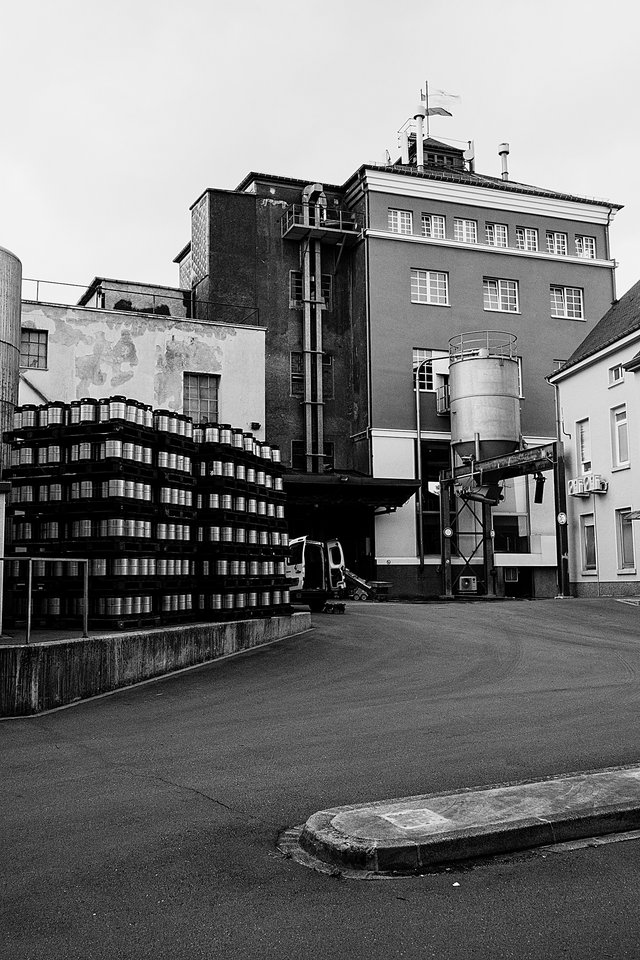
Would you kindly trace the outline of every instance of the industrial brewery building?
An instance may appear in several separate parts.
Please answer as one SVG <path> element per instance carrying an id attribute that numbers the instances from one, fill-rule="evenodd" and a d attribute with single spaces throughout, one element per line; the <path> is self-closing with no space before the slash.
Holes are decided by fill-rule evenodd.
<path id="1" fill-rule="evenodd" d="M 404 140 L 402 155 L 395 163 L 362 165 L 342 186 L 250 172 L 234 190 L 206 189 L 191 207 L 191 239 L 177 256 L 179 287 L 170 289 L 96 278 L 74 308 L 44 307 L 38 300 L 23 302 L 22 333 L 48 351 L 47 364 L 29 360 L 20 387 L 20 402 L 36 402 L 44 395 L 61 399 L 127 391 L 130 396 L 190 414 L 189 382 L 207 380 L 208 407 L 280 445 L 287 473 L 289 534 L 341 540 L 348 567 L 364 578 L 387 583 L 394 597 L 437 597 L 443 594 L 439 477 L 451 463 L 449 383 L 450 341 L 472 331 L 491 331 L 515 341 L 523 444 L 531 448 L 557 438 L 554 390 L 544 378 L 565 361 L 615 301 L 614 263 L 609 249 L 609 225 L 620 206 L 510 181 L 504 144 L 500 177 L 477 174 L 470 153 L 421 135 L 417 131 Z M 556 511 L 550 490 L 539 504 L 533 492 L 533 476 L 505 479 L 500 502 L 491 509 L 495 593 L 543 597 L 557 594 Z M 97 343 L 102 313 L 110 331 L 157 339 L 144 351 L 145 371 L 129 366 L 121 344 L 108 349 L 111 332 Z M 65 335 L 70 325 L 90 324 L 90 338 Z M 172 346 L 171 377 L 153 358 L 166 354 Z M 207 348 L 206 323 L 215 325 L 215 351 Z M 68 372 L 65 397 L 57 397 L 63 368 Z M 105 383 L 102 367 L 108 360 L 113 368 Z M 255 401 L 264 384 L 266 397 L 265 406 Z M 465 565 L 454 549 L 453 565 Z"/>
<path id="2" fill-rule="evenodd" d="M 565 361 L 615 300 L 614 264 L 609 248 L 609 225 L 620 206 L 510 181 L 503 144 L 501 177 L 477 174 L 467 152 L 414 134 L 396 164 L 363 165 L 340 186 L 250 172 L 234 191 L 206 189 L 192 206 L 192 240 L 179 252 L 180 288 L 190 290 L 203 319 L 226 303 L 257 311 L 259 325 L 266 327 L 266 429 L 279 444 L 292 473 L 288 479 L 290 535 L 337 536 L 345 547 L 347 566 L 366 578 L 389 582 L 393 596 L 436 596 L 442 593 L 438 477 L 450 461 L 450 421 L 448 397 L 449 341 L 466 331 L 496 331 L 516 335 L 523 442 L 530 446 L 556 438 L 554 394 L 544 377 Z M 538 596 L 556 595 L 555 515 L 552 496 L 534 504 L 530 477 L 505 481 L 502 501 L 492 510 L 498 593 Z M 417 452 L 416 379 L 418 383 L 422 472 L 422 539 L 418 536 L 416 502 Z"/>

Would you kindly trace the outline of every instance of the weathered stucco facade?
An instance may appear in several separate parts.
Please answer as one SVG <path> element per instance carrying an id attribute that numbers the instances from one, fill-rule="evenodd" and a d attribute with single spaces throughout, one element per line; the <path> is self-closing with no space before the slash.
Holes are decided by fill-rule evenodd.
<path id="1" fill-rule="evenodd" d="M 98 398 L 122 394 L 157 408 L 183 412 L 183 373 L 188 372 L 219 376 L 219 419 L 260 435 L 260 428 L 252 427 L 256 422 L 264 426 L 265 414 L 264 402 L 265 352 L 263 327 L 188 320 L 146 314 L 54 305 L 24 301 L 22 305 L 22 328 L 48 332 L 47 369 L 22 369 L 21 374 L 19 404 L 57 400 L 67 402 L 84 397 Z"/>

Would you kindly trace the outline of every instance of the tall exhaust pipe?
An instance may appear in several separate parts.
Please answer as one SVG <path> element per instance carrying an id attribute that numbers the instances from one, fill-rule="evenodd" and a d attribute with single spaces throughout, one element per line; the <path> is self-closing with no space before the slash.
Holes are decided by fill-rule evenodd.
<path id="1" fill-rule="evenodd" d="M 416 124 L 416 163 L 418 171 L 422 172 L 424 168 L 424 119 L 426 116 L 426 109 L 421 103 L 417 108 L 414 117 Z"/>
<path id="2" fill-rule="evenodd" d="M 405 129 L 401 131 L 401 162 L 404 166 L 409 164 L 409 135 L 408 130 Z"/>
<path id="3" fill-rule="evenodd" d="M 498 153 L 501 159 L 502 167 L 502 180 L 508 181 L 509 177 L 507 159 L 510 151 L 508 143 L 501 143 L 498 149 Z"/>

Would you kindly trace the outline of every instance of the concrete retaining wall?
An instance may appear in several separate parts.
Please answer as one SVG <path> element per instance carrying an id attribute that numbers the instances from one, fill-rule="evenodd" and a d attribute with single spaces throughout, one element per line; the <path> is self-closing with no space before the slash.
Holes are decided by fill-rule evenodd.
<path id="1" fill-rule="evenodd" d="M 195 624 L 122 634 L 22 645 L 0 646 L 0 717 L 31 715 L 191 666 L 243 651 L 305 631 L 311 627 L 310 613 L 296 613 L 291 616 L 210 624 Z"/>

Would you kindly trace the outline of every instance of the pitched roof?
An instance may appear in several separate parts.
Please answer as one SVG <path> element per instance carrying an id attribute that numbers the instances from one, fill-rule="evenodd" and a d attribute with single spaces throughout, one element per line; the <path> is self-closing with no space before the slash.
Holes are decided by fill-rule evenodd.
<path id="1" fill-rule="evenodd" d="M 343 186 L 343 190 L 359 174 L 368 169 L 383 170 L 387 172 L 408 175 L 418 178 L 454 182 L 514 193 L 518 193 L 586 204 L 594 204 L 618 210 L 622 209 L 622 205 L 603 199 L 591 198 L 570 194 L 511 180 L 505 180 L 487 175 L 454 168 L 436 168 L 425 166 L 424 171 L 418 171 L 415 165 L 398 165 L 364 164 Z"/>
<path id="2" fill-rule="evenodd" d="M 398 164 L 367 163 L 362 165 L 341 185 L 324 183 L 325 190 L 345 192 L 355 179 L 362 177 L 366 170 L 377 170 L 408 176 L 419 179 L 446 181 L 493 189 L 500 191 L 530 195 L 580 203 L 609 207 L 616 211 L 622 209 L 622 205 L 603 199 L 591 198 L 565 193 L 542 187 L 526 184 L 450 167 L 434 167 L 426 165 L 423 171 L 418 171 L 415 164 L 406 165 Z M 236 187 L 234 191 L 243 191 L 253 180 L 263 180 L 295 186 L 302 186 L 316 181 L 310 180 L 303 180 L 251 171 Z M 430 140 L 425 142 L 431 146 L 440 142 Z M 443 147 L 453 152 L 453 149 L 443 143 Z"/>
<path id="3" fill-rule="evenodd" d="M 609 310 L 583 340 L 570 357 L 554 374 L 565 370 L 596 353 L 626 336 L 640 329 L 640 280 L 630 288 L 620 300 L 615 301 Z"/>

